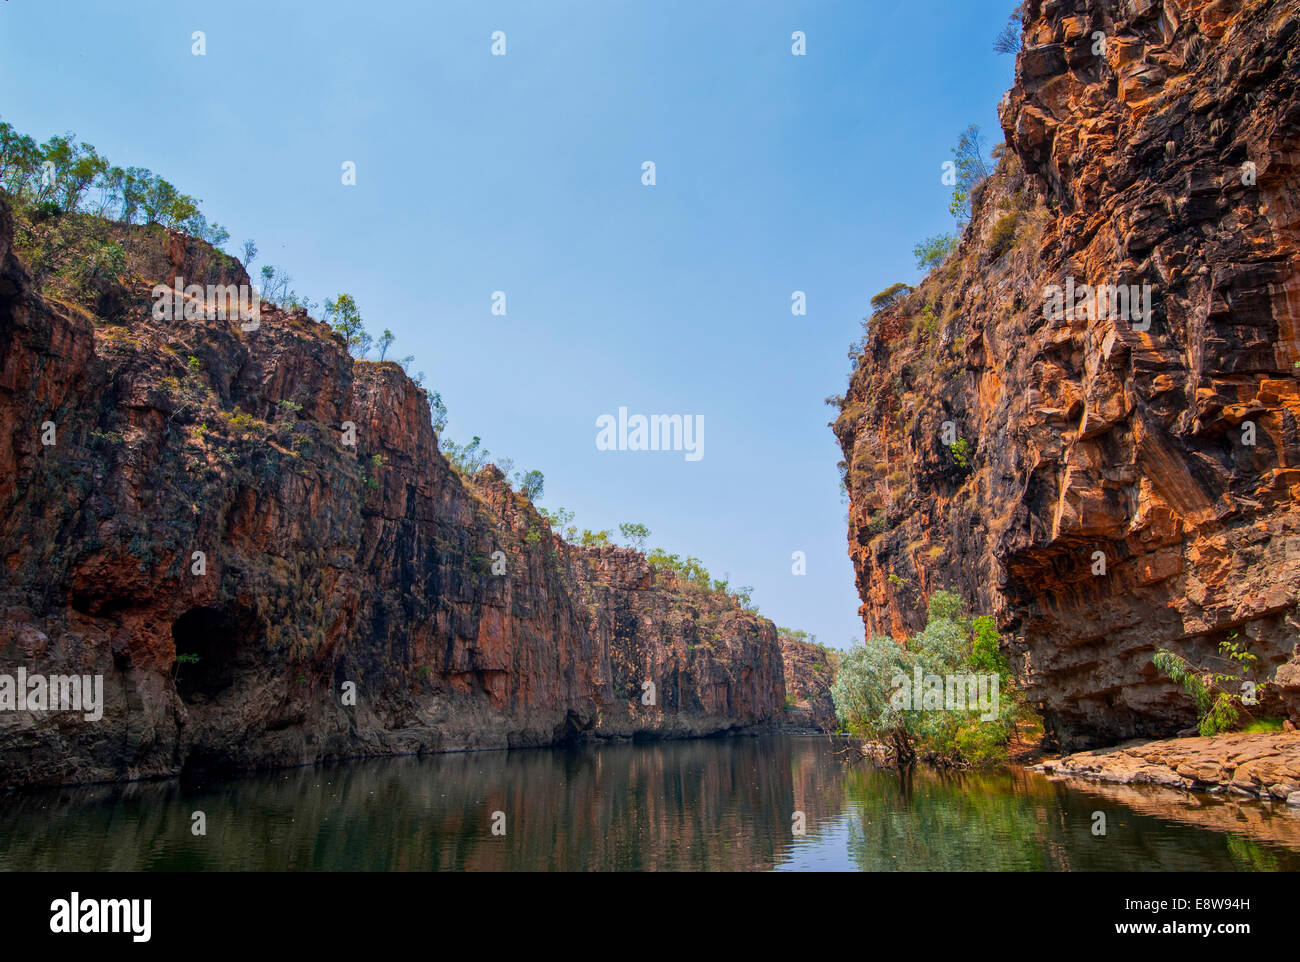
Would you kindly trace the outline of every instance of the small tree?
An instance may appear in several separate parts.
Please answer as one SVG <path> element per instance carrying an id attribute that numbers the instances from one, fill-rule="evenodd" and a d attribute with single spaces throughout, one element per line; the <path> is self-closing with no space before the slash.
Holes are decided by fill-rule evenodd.
<path id="1" fill-rule="evenodd" d="M 440 435 L 446 428 L 448 417 L 448 411 L 439 392 L 433 391 L 428 393 L 431 417 L 431 423 L 436 433 Z M 416 383 L 420 384 L 423 379 L 423 371 L 417 375 Z"/>
<path id="2" fill-rule="evenodd" d="M 326 302 L 326 315 L 330 322 L 331 329 L 343 336 L 350 351 L 356 356 L 364 356 L 371 344 L 371 338 L 365 330 L 363 320 L 355 301 L 350 294 L 341 293 L 337 298 Z M 265 275 L 266 268 L 262 268 Z"/>
<path id="3" fill-rule="evenodd" d="M 892 749 L 897 763 L 904 766 L 915 759 L 914 733 L 909 731 L 907 714 L 893 702 L 888 680 L 896 676 L 910 676 L 918 658 L 889 636 L 876 636 L 866 640 L 863 645 L 851 648 L 842 661 L 831 691 L 837 715 L 847 731 L 857 736 L 886 742 Z"/>
<path id="4" fill-rule="evenodd" d="M 242 262 L 246 271 L 256 258 L 258 250 L 253 239 L 248 239 L 243 242 L 242 249 Z"/>
<path id="5" fill-rule="evenodd" d="M 491 462 L 490 452 L 481 446 L 481 437 L 473 436 L 470 442 L 460 445 L 449 439 L 443 439 L 443 449 L 448 459 L 463 475 L 472 476 L 476 474 Z"/>
<path id="6" fill-rule="evenodd" d="M 0 122 L 0 186 L 23 201 L 30 199 L 34 177 L 40 165 L 39 149 L 32 137 L 20 134 L 8 123 Z"/>
<path id="7" fill-rule="evenodd" d="M 871 298 L 871 306 L 873 314 L 887 309 L 912 292 L 913 288 L 901 281 L 888 287 Z"/>
<path id="8" fill-rule="evenodd" d="M 71 212 L 79 209 L 81 198 L 96 180 L 107 173 L 108 165 L 91 145 L 78 143 L 72 136 L 54 136 L 42 146 L 43 161 L 51 164 L 54 172 L 53 183 L 49 185 L 41 184 L 41 196 L 55 201 L 63 212 Z"/>
<path id="9" fill-rule="evenodd" d="M 129 167 L 122 172 L 121 189 L 121 198 L 122 208 L 121 219 L 128 224 L 135 223 L 137 213 L 144 210 L 145 196 L 154 175 L 147 169 L 138 167 Z"/>
<path id="10" fill-rule="evenodd" d="M 630 546 L 639 552 L 644 552 L 646 541 L 651 532 L 646 526 L 636 523 L 620 523 L 619 528 L 620 533 Z"/>
<path id="11" fill-rule="evenodd" d="M 1002 758 L 1022 713 L 1014 692 L 1010 672 L 998 650 L 998 638 L 992 618 L 967 618 L 961 596 L 940 589 L 929 597 L 927 627 L 905 643 L 883 636 L 870 638 L 844 655 L 831 691 L 838 716 L 850 733 L 888 744 L 898 765 L 907 765 L 920 754 L 942 763 L 984 762 Z M 977 708 L 963 697 L 964 705 L 944 702 L 947 679 L 967 683 L 973 674 L 997 676 L 996 702 Z M 922 676 L 939 677 L 939 688 L 932 690 L 927 680 L 924 699 L 908 687 L 919 667 Z M 983 691 L 994 694 L 991 681 Z M 938 691 L 934 704 L 928 700 Z"/>
<path id="12" fill-rule="evenodd" d="M 385 359 L 386 353 L 389 348 L 395 340 L 395 335 L 388 329 L 384 329 L 376 342 L 379 353 L 379 359 L 381 362 Z M 411 361 L 413 357 L 403 358 L 404 366 Z"/>
<path id="13" fill-rule="evenodd" d="M 789 640 L 800 643 L 813 644 L 817 644 L 816 635 L 801 629 L 791 629 L 787 627 L 778 627 L 777 630 L 780 636 Z"/>
<path id="14" fill-rule="evenodd" d="M 725 590 L 726 582 L 716 582 L 711 579 L 709 572 L 697 558 L 689 556 L 684 559 L 675 554 L 671 554 L 660 548 L 655 548 L 645 558 L 652 566 L 673 571 L 680 579 L 712 591 Z"/>
<path id="15" fill-rule="evenodd" d="M 521 491 L 530 501 L 535 503 L 542 498 L 544 489 L 544 474 L 539 470 L 533 469 L 523 474 L 518 480 Z"/>
<path id="16" fill-rule="evenodd" d="M 1269 682 L 1262 682 L 1253 686 L 1254 695 L 1248 703 L 1242 696 L 1242 688 L 1248 672 L 1257 663 L 1257 657 L 1242 648 L 1235 633 L 1219 645 L 1220 661 L 1234 670 L 1224 671 L 1193 667 L 1184 658 L 1166 649 L 1160 649 L 1153 658 L 1154 666 L 1186 691 L 1193 698 L 1198 714 L 1198 734 L 1208 737 L 1237 727 L 1247 704 L 1257 704 L 1259 695 Z"/>
<path id="17" fill-rule="evenodd" d="M 994 51 L 999 54 L 1018 54 L 1022 46 L 1024 3 L 1022 2 L 1010 13 L 1006 24 L 995 40 L 993 46 Z"/>
<path id="18" fill-rule="evenodd" d="M 746 585 L 738 588 L 734 593 L 734 597 L 737 603 L 745 610 L 752 613 L 757 613 L 758 609 L 752 600 L 753 586 Z"/>
<path id="19" fill-rule="evenodd" d="M 262 282 L 260 294 L 264 300 L 284 307 L 303 306 L 306 302 L 290 288 L 292 277 L 278 268 L 271 265 L 263 265 L 260 271 Z"/>
<path id="20" fill-rule="evenodd" d="M 961 134 L 953 152 L 956 169 L 956 182 L 949 211 L 963 228 L 973 215 L 971 203 L 973 192 L 991 173 L 983 151 L 982 136 L 978 125 L 971 125 Z"/>
<path id="21" fill-rule="evenodd" d="M 208 396 L 208 387 L 202 376 L 202 364 L 197 357 L 190 355 L 186 360 L 180 377 L 168 376 L 161 379 L 160 383 L 171 404 L 172 409 L 167 419 L 168 429 L 175 418 L 191 415 L 203 406 Z"/>
<path id="22" fill-rule="evenodd" d="M 576 533 L 576 529 L 572 524 L 575 516 L 574 512 L 561 507 L 552 512 L 540 507 L 536 510 L 554 531 L 567 539 L 572 540 Z"/>
<path id="23" fill-rule="evenodd" d="M 945 261 L 948 256 L 958 247 L 958 238 L 951 234 L 940 234 L 926 239 L 915 245 L 913 252 L 918 270 L 927 272 Z"/>
<path id="24" fill-rule="evenodd" d="M 969 441 L 961 437 L 957 437 L 955 441 L 948 447 L 949 452 L 955 464 L 964 469 L 968 469 L 973 455 L 973 450 Z"/>

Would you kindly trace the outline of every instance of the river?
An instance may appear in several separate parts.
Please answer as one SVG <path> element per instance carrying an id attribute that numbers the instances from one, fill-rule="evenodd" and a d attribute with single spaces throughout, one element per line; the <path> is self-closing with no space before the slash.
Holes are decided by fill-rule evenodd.
<path id="1" fill-rule="evenodd" d="M 0 870 L 480 870 L 747 870 L 1193 870 L 1300 870 L 1300 813 L 1282 806 L 1132 787 L 1067 784 L 1019 769 L 949 776 L 921 768 L 908 776 L 844 763 L 838 742 L 825 737 L 776 735 L 370 760 L 284 771 L 208 784 L 146 783 L 5 794 L 0 800 Z M 206 834 L 194 835 L 195 813 L 202 813 Z M 803 834 L 796 834 L 797 811 L 803 813 Z"/>

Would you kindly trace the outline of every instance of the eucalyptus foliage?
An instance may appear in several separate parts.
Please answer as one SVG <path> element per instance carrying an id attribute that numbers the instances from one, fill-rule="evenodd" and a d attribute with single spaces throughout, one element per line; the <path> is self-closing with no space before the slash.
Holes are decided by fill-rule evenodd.
<path id="1" fill-rule="evenodd" d="M 967 618 L 960 597 L 949 591 L 936 591 L 929 600 L 927 626 L 912 638 L 902 642 L 886 636 L 874 636 L 844 655 L 831 690 L 838 717 L 851 734 L 887 745 L 898 763 L 906 763 L 918 756 L 946 764 L 979 763 L 1003 758 L 1023 711 L 1016 698 L 1009 666 L 997 649 L 998 637 L 991 617 Z M 897 697 L 900 681 L 910 685 L 919 670 L 921 676 L 959 677 L 984 676 L 990 683 L 997 678 L 996 716 L 986 720 L 977 706 L 953 709 L 919 707 L 919 696 L 909 704 Z"/>

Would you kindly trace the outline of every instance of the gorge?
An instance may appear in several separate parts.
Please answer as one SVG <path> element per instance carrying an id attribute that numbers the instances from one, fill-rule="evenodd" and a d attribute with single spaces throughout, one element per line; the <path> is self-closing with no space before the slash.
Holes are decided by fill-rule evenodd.
<path id="1" fill-rule="evenodd" d="M 267 770 L 345 759 L 837 727 L 833 655 L 762 618 L 743 595 L 681 573 L 630 547 L 570 543 L 497 466 L 465 471 L 450 457 L 428 392 L 395 362 L 354 357 L 347 337 L 281 296 L 225 312 L 158 310 L 157 291 L 246 292 L 253 284 L 243 264 L 189 231 L 0 199 L 0 671 L 103 678 L 102 718 L 90 724 L 70 713 L 0 712 L 0 783 L 20 787 Z M 1287 0 L 1027 0 L 1014 84 L 1001 102 L 997 168 L 973 191 L 959 244 L 914 288 L 900 283 L 879 295 L 833 423 L 848 501 L 848 546 L 865 632 L 907 643 L 940 590 L 995 618 L 992 645 L 1045 725 L 1047 746 L 1068 751 L 1187 732 L 1198 707 L 1152 660 L 1164 648 L 1204 665 L 1231 642 L 1258 656 L 1263 715 L 1300 725 L 1300 339 L 1300 62 L 1300 12 Z M 104 232 L 121 259 L 91 264 L 78 297 L 34 280 L 14 228 L 60 220 Z M 594 424 L 596 451 L 677 451 L 692 470 L 703 457 L 703 414 L 632 414 L 611 404 Z"/>
<path id="2" fill-rule="evenodd" d="M 440 453 L 426 394 L 395 364 L 353 360 L 340 336 L 300 311 L 262 304 L 257 325 L 195 311 L 172 319 L 152 310 L 155 284 L 249 285 L 240 263 L 199 240 L 157 227 L 115 227 L 127 259 L 120 276 L 104 280 L 90 307 L 41 294 L 12 250 L 13 218 L 0 201 L 0 383 L 1 475 L 0 666 L 105 677 L 103 719 L 91 725 L 68 713 L 0 713 L 0 780 L 9 785 L 105 781 L 299 765 L 333 758 L 549 745 L 578 739 L 699 736 L 785 723 L 787 653 L 801 648 L 734 598 L 652 566 L 633 549 L 567 545 L 494 465 L 465 478 Z M 823 703 L 800 719 L 827 725 L 826 678 L 809 677 Z"/>

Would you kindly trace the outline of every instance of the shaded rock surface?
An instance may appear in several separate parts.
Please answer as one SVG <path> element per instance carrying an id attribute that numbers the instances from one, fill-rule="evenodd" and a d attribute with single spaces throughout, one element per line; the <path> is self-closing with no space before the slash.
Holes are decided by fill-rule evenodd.
<path id="1" fill-rule="evenodd" d="M 797 639 L 781 634 L 779 638 L 785 674 L 786 708 L 781 727 L 800 730 L 811 730 L 830 733 L 840 729 L 831 692 L 831 686 L 834 681 L 836 668 L 826 650 L 819 645 Z"/>
<path id="2" fill-rule="evenodd" d="M 439 452 L 426 394 L 396 364 L 353 361 L 339 337 L 306 315 L 264 305 L 258 330 L 244 330 L 238 319 L 156 320 L 149 288 L 156 283 L 249 283 L 242 267 L 199 242 L 155 228 L 126 230 L 127 274 L 99 299 L 107 317 L 41 296 L 12 252 L 10 215 L 0 201 L 0 670 L 102 676 L 104 717 L 93 723 L 72 712 L 0 711 L 0 782 L 11 784 L 119 780 L 210 770 L 287 766 L 340 757 L 546 745 L 574 738 L 707 735 L 764 723 L 781 713 L 786 692 L 780 648 L 772 622 L 652 568 L 630 549 L 578 549 L 563 542 L 493 467 L 463 479 Z M 41 443 L 46 422 L 55 425 L 55 444 Z"/>
<path id="3" fill-rule="evenodd" d="M 1087 747 L 1139 736 L 1174 735 L 1196 721 L 1192 700 L 1151 666 L 1162 646 L 1212 668 L 1221 641 L 1234 638 L 1259 658 L 1256 681 L 1277 674 L 1259 713 L 1300 721 L 1297 600 L 1300 596 L 1300 338 L 1300 9 L 1285 0 L 1051 0 L 1029 0 L 1014 85 L 999 108 L 1007 146 L 994 175 L 975 192 L 976 213 L 958 251 L 912 292 L 873 317 L 836 424 L 851 502 L 849 544 L 868 632 L 903 636 L 923 626 L 926 597 L 937 588 L 955 588 L 979 611 L 995 614 L 1020 683 L 1063 748 Z M 1049 318 L 1043 308 L 1051 286 L 1150 285 L 1151 326 L 1109 310 Z"/>

